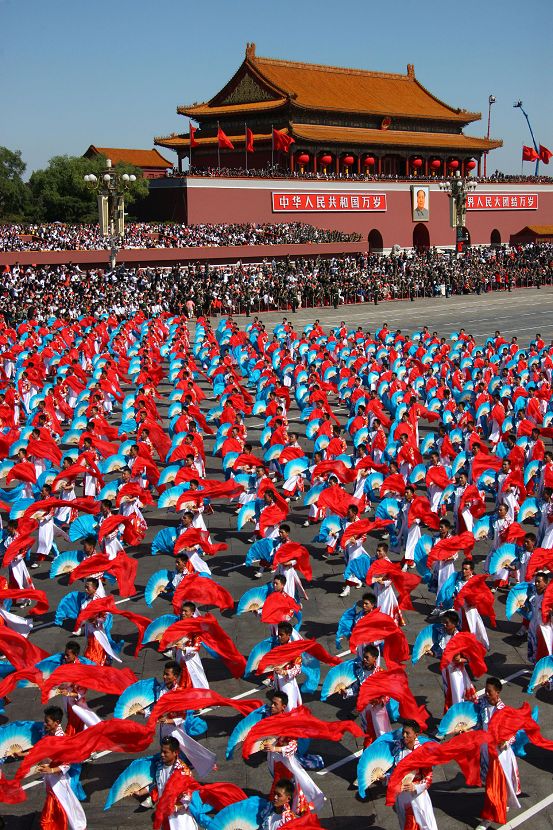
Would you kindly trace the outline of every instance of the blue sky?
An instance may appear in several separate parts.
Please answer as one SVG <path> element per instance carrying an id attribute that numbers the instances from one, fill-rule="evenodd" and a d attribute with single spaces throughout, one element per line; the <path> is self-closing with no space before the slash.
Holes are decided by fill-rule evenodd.
<path id="1" fill-rule="evenodd" d="M 485 136 L 489 93 L 498 99 L 492 111 L 492 137 L 502 138 L 505 146 L 490 156 L 488 168 L 519 173 L 521 145 L 531 143 L 525 119 L 511 104 L 521 97 L 538 141 L 553 150 L 551 0 L 468 0 L 457 4 L 434 0 L 389 0 L 383 3 L 366 0 L 351 0 L 347 3 L 279 0 L 211 0 L 207 2 L 172 0 L 157 4 L 143 0 L 49 0 L 0 0 L 0 145 L 21 150 L 29 173 L 57 154 L 81 155 L 89 145 L 151 148 L 154 136 L 187 129 L 187 119 L 176 115 L 176 105 L 208 99 L 219 90 L 241 63 L 247 41 L 255 41 L 259 55 L 384 71 L 405 72 L 407 63 L 414 63 L 417 77 L 428 89 L 450 104 L 483 113 L 483 120 L 468 127 L 467 132 Z"/>

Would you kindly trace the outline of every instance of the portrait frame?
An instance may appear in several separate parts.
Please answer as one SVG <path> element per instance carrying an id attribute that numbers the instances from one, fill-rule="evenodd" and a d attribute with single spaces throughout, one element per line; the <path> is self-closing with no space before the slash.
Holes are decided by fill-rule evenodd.
<path id="1" fill-rule="evenodd" d="M 426 222 L 430 221 L 430 210 L 429 197 L 430 189 L 428 184 L 411 185 L 411 199 L 412 221 L 415 222 Z M 418 195 L 421 191 L 424 195 L 424 199 Z M 421 203 L 419 206 L 419 197 Z"/>

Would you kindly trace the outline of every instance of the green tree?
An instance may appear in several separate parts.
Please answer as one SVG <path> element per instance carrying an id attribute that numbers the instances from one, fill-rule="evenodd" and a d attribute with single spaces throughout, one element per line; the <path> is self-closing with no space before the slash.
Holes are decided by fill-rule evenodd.
<path id="1" fill-rule="evenodd" d="M 32 197 L 31 207 L 28 218 L 39 221 L 59 221 L 71 223 L 96 222 L 98 217 L 95 194 L 84 181 L 84 176 L 89 173 L 94 173 L 98 178 L 105 168 L 105 160 L 102 156 L 92 160 L 83 157 L 55 156 L 50 161 L 47 168 L 35 171 L 30 177 L 29 186 Z M 117 164 L 113 169 L 119 173 L 134 173 L 138 180 L 127 189 L 125 198 L 127 207 L 137 199 L 144 198 L 148 192 L 148 185 L 142 174 L 140 169 L 127 164 Z"/>
<path id="2" fill-rule="evenodd" d="M 0 219 L 4 220 L 17 221 L 23 217 L 27 201 L 27 192 L 26 187 L 22 179 L 26 166 L 22 159 L 20 150 L 12 151 L 5 147 L 0 147 Z"/>

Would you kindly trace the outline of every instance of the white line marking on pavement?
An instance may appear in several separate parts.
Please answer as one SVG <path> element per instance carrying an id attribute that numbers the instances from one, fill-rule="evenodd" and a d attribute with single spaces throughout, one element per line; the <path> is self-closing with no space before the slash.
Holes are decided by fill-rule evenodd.
<path id="1" fill-rule="evenodd" d="M 347 650 L 335 655 L 339 658 L 343 657 L 347 655 L 349 655 L 352 653 L 348 650 Z"/>
<path id="2" fill-rule="evenodd" d="M 223 573 L 227 573 L 231 571 L 235 570 L 243 566 L 244 563 L 238 563 L 240 564 L 229 566 L 231 567 L 222 568 L 221 571 Z"/>
<path id="3" fill-rule="evenodd" d="M 522 675 L 530 673 L 528 669 L 523 669 L 501 680 L 502 686 L 508 683 L 512 680 Z M 483 689 L 477 692 L 477 696 L 479 697 L 483 695 L 485 690 Z"/>
<path id="4" fill-rule="evenodd" d="M 322 776 L 348 763 L 354 759 L 359 758 L 364 750 L 362 749 L 340 760 L 335 762 L 329 766 L 317 772 L 318 776 Z"/>
<path id="5" fill-rule="evenodd" d="M 553 803 L 553 794 L 551 794 L 535 804 L 535 805 L 526 810 L 518 816 L 498 828 L 498 830 L 513 830 L 544 809 L 549 805 Z"/>

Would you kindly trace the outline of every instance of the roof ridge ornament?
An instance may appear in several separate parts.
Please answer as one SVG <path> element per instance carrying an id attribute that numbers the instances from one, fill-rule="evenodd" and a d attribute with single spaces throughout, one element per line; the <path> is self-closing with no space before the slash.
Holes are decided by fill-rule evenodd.
<path id="1" fill-rule="evenodd" d="M 245 56 L 246 60 L 255 60 L 256 54 L 256 44 L 253 42 L 248 42 L 246 45 L 246 49 Z"/>
<path id="2" fill-rule="evenodd" d="M 415 78 L 415 71 L 414 64 L 407 64 L 407 74 L 408 78 L 413 79 Z"/>

